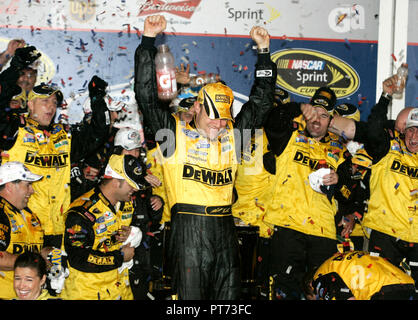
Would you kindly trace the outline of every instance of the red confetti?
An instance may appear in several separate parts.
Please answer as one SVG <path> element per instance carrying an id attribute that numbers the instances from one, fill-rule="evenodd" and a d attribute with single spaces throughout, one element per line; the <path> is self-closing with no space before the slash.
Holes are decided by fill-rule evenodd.
<path id="1" fill-rule="evenodd" d="M 372 266 L 372 264 L 370 264 L 366 267 L 369 268 L 373 267 Z"/>
<path id="2" fill-rule="evenodd" d="M 391 56 L 396 63 L 397 60 L 394 54 L 392 52 Z"/>
<path id="3" fill-rule="evenodd" d="M 93 54 L 90 54 L 88 58 L 88 62 L 90 62 L 92 59 Z"/>
<path id="4" fill-rule="evenodd" d="M 122 50 L 126 50 L 128 48 L 125 46 L 119 46 L 118 48 Z"/>

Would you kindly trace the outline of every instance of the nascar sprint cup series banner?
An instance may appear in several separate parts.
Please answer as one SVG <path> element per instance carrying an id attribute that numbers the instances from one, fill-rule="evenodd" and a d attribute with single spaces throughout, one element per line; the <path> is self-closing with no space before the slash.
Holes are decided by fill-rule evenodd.
<path id="1" fill-rule="evenodd" d="M 135 108 L 132 80 L 134 72 L 134 52 L 140 42 L 145 18 L 150 15 L 163 14 L 168 22 L 166 32 L 158 37 L 157 44 L 165 43 L 169 45 L 177 64 L 190 65 L 191 74 L 217 73 L 235 92 L 234 113 L 247 100 L 253 82 L 256 54 L 249 33 L 253 25 L 260 25 L 266 28 L 271 36 L 271 55 L 278 68 L 277 86 L 288 91 L 294 101 L 307 102 L 317 87 L 329 85 L 335 90 L 339 103 L 349 102 L 359 106 L 364 120 L 375 102 L 379 12 L 379 2 L 374 0 L 359 0 L 351 4 L 333 0 L 312 1 L 308 0 L 255 1 L 251 0 L 195 0 L 181 1 L 159 0 L 71 0 L 67 1 L 49 0 L 0 0 L 0 50 L 4 50 L 11 39 L 21 38 L 38 49 L 43 55 L 38 69 L 38 82 L 53 82 L 63 89 L 67 108 L 65 114 L 71 124 L 81 120 L 86 108 L 87 84 L 94 74 L 108 81 L 112 98 Z M 406 104 L 416 105 L 418 69 L 417 39 L 411 39 L 406 60 L 410 66 L 410 74 L 406 95 Z M 409 23 L 416 21 L 417 1 L 411 1 Z M 394 52 L 393 56 L 398 62 L 405 58 L 405 54 Z M 130 118 L 133 113 L 128 111 L 125 116 L 126 121 L 138 121 Z M 411 37 L 418 35 L 415 25 L 410 30 Z"/>

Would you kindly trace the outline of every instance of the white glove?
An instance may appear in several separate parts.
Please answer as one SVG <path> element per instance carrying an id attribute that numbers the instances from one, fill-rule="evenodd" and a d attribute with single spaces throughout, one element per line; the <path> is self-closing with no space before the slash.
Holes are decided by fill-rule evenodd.
<path id="1" fill-rule="evenodd" d="M 138 227 L 132 226 L 129 228 L 131 229 L 130 234 L 127 239 L 123 242 L 123 245 L 129 244 L 130 242 L 130 246 L 136 248 L 140 245 L 142 238 L 142 232 Z"/>
<path id="2" fill-rule="evenodd" d="M 359 149 L 364 145 L 357 142 L 351 140 L 347 143 L 346 147 L 348 151 L 349 151 L 352 156 L 354 156 L 358 150 Z"/>
<path id="3" fill-rule="evenodd" d="M 130 243 L 130 246 L 136 248 L 140 245 L 142 238 L 142 232 L 138 227 L 132 226 L 131 225 L 131 230 L 130 234 L 127 239 L 123 242 L 123 246 Z M 118 272 L 121 273 L 127 268 L 128 269 L 132 268 L 133 264 L 133 259 L 129 260 L 131 261 L 123 262 L 121 266 L 121 267 L 118 268 Z"/>
<path id="4" fill-rule="evenodd" d="M 313 172 L 309 175 L 309 181 L 312 188 L 314 190 L 320 193 L 323 193 L 320 188 L 321 185 L 323 185 L 323 176 L 329 174 L 330 172 L 330 168 L 322 168 L 318 170 Z"/>

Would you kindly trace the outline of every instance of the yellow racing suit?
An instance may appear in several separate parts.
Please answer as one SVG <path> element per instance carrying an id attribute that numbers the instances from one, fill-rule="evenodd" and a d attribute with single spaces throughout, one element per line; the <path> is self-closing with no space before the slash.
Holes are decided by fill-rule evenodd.
<path id="1" fill-rule="evenodd" d="M 194 121 L 189 124 L 183 123 L 158 101 L 155 65 L 155 37 L 142 37 L 141 43 L 137 48 L 135 54 L 135 93 L 139 108 L 147 124 L 154 135 L 165 129 L 174 140 L 166 150 L 162 150 L 162 139 L 155 138 L 164 157 L 163 170 L 171 219 L 170 253 L 173 270 L 174 287 L 181 299 L 238 299 L 240 295 L 239 252 L 238 241 L 231 209 L 236 168 L 236 157 L 241 155 L 241 141 L 234 138 L 234 134 L 242 133 L 245 129 L 260 129 L 267 113 L 273 105 L 273 93 L 277 72 L 277 68 L 270 58 L 270 54 L 258 53 L 254 83 L 249 100 L 242 106 L 240 111 L 234 118 L 234 123 L 228 121 L 227 128 L 219 140 L 210 142 L 205 139 L 196 128 Z"/>
<path id="2" fill-rule="evenodd" d="M 238 197 L 232 207 L 232 214 L 244 222 L 249 225 L 259 227 L 259 236 L 267 238 L 271 236 L 274 229 L 272 224 L 269 224 L 264 221 L 266 203 L 271 200 L 270 194 L 271 189 L 267 189 L 266 186 L 273 177 L 270 173 L 266 171 L 263 165 L 263 154 L 267 152 L 267 147 L 268 143 L 264 132 L 260 128 L 261 133 L 252 137 L 252 142 L 243 151 L 241 162 L 237 167 L 237 171 L 235 183 L 235 187 Z"/>
<path id="3" fill-rule="evenodd" d="M 413 191 L 418 189 L 418 158 L 416 154 L 411 154 L 406 148 L 404 140 L 399 138 L 397 131 L 393 131 L 393 137 L 390 141 L 390 150 L 380 161 L 372 165 L 370 184 L 370 192 L 371 194 L 368 208 L 368 212 L 365 216 L 363 222 L 364 226 L 403 240 L 409 242 L 418 243 L 418 222 L 416 201 L 418 200 L 418 194 Z"/>
<path id="4" fill-rule="evenodd" d="M 15 144 L 11 149 L 3 153 L 2 162 L 13 161 L 18 161 L 25 164 L 31 172 L 45 177 L 32 185 L 36 192 L 29 198 L 28 206 L 32 211 L 36 212 L 40 220 L 46 235 L 62 235 L 64 231 L 64 213 L 70 205 L 70 190 L 69 186 L 71 165 L 70 160 L 71 140 L 61 124 L 54 124 L 50 131 L 40 129 L 38 123 L 30 118 L 26 118 L 26 127 L 19 127 Z"/>
<path id="5" fill-rule="evenodd" d="M 44 179 L 32 184 L 35 192 L 29 200 L 28 207 L 37 214 L 45 233 L 45 245 L 61 248 L 62 236 L 64 232 L 64 215 L 70 204 L 71 195 L 70 188 L 71 163 L 79 161 L 104 143 L 109 133 L 110 118 L 108 109 L 103 97 L 104 90 L 99 92 L 91 91 L 89 86 L 89 93 L 91 100 L 92 114 L 89 120 L 74 126 L 70 129 L 61 124 L 53 123 L 48 126 L 42 126 L 36 121 L 26 116 L 20 115 L 4 109 L 0 109 L 0 146 L 2 163 L 9 161 L 19 161 L 25 164 L 31 172 L 44 176 Z"/>
<path id="6" fill-rule="evenodd" d="M 4 251 L 13 254 L 18 255 L 26 251 L 32 251 L 40 253 L 43 246 L 43 238 L 44 234 L 39 220 L 35 214 L 34 214 L 28 209 L 19 210 L 12 205 L 6 200 L 4 198 L 0 198 L 0 251 Z M 14 271 L 0 271 L 0 299 L 10 299 L 16 296 L 13 286 Z"/>
<path id="7" fill-rule="evenodd" d="M 157 177 L 161 181 L 161 185 L 159 187 L 153 188 L 153 194 L 159 196 L 163 199 L 164 203 L 167 203 L 167 199 L 166 186 L 164 182 L 164 178 L 163 174 L 161 154 L 157 151 L 157 147 L 147 151 L 147 167 L 151 174 Z M 170 221 L 170 210 L 169 206 L 164 206 L 163 210 L 162 217 L 160 224 Z"/>
<path id="8" fill-rule="evenodd" d="M 316 170 L 319 160 L 325 159 L 329 167 L 337 171 L 337 167 L 344 161 L 343 155 L 345 148 L 338 140 L 327 134 L 320 142 L 307 136 L 300 130 L 294 130 L 286 147 L 280 156 L 276 157 L 276 174 L 269 184 L 273 191 L 271 200 L 267 205 L 264 221 L 275 225 L 293 229 L 306 234 L 333 239 L 337 239 L 334 218 L 337 208 L 335 200 L 329 201 L 326 195 L 313 190 L 309 184 L 309 174 Z"/>

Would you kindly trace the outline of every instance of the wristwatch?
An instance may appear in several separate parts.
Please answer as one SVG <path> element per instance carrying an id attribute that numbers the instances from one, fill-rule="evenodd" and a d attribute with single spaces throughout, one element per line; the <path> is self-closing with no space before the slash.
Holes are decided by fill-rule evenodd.
<path id="1" fill-rule="evenodd" d="M 269 53 L 270 52 L 269 48 L 257 48 L 257 52 L 260 53 Z"/>

